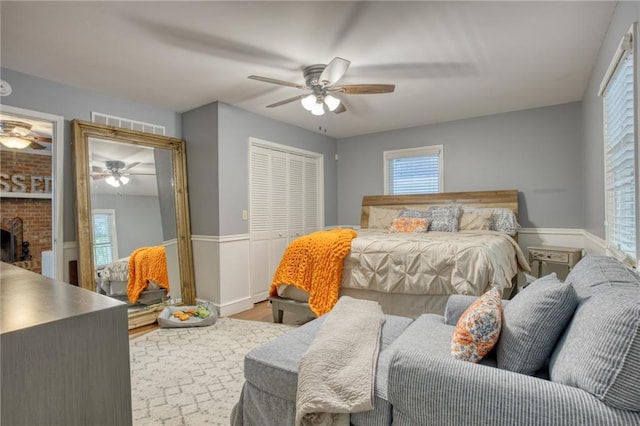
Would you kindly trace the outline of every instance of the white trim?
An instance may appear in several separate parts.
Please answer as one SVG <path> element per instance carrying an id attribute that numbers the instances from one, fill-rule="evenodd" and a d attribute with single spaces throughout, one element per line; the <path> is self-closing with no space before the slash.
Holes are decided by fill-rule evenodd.
<path id="1" fill-rule="evenodd" d="M 65 241 L 63 244 L 63 249 L 76 249 L 77 247 L 77 242 L 75 241 Z"/>
<path id="2" fill-rule="evenodd" d="M 42 193 L 20 192 L 8 192 L 0 191 L 0 198 L 13 198 L 36 199 L 53 199 L 53 193 Z"/>
<path id="3" fill-rule="evenodd" d="M 173 238 L 162 242 L 161 245 L 166 247 L 167 246 L 172 245 L 176 245 L 177 243 L 177 238 Z"/>
<path id="4" fill-rule="evenodd" d="M 254 305 L 249 296 L 244 298 L 238 299 L 222 304 L 218 304 L 214 303 L 214 305 L 218 311 L 220 316 L 223 317 L 229 316 L 234 314 L 252 309 Z"/>
<path id="5" fill-rule="evenodd" d="M 598 92 L 598 96 L 603 96 L 604 92 L 610 81 L 618 65 L 626 56 L 629 51 L 633 49 L 633 34 L 635 34 L 633 24 L 625 35 L 624 34 L 618 46 L 611 62 L 605 73 Z"/>
<path id="6" fill-rule="evenodd" d="M 52 179 L 53 183 L 52 190 L 53 194 L 52 198 L 52 249 L 54 253 L 54 269 L 53 274 L 56 280 L 63 280 L 65 274 L 63 248 L 62 248 L 64 232 L 63 231 L 63 172 L 64 146 L 65 142 L 64 135 L 64 117 L 57 115 L 36 111 L 0 104 L 0 112 L 19 115 L 31 119 L 49 121 L 52 125 Z"/>
<path id="7" fill-rule="evenodd" d="M 388 161 L 392 159 L 401 158 L 430 155 L 438 155 L 438 170 L 439 174 L 438 181 L 439 185 L 438 192 L 444 192 L 444 152 L 443 145 L 431 145 L 428 146 L 409 148 L 383 151 L 383 195 L 389 195 L 388 180 Z"/>
<path id="8" fill-rule="evenodd" d="M 112 262 L 119 259 L 119 250 L 117 237 L 117 233 L 116 214 L 115 209 L 91 209 L 91 229 L 92 231 L 91 235 L 95 237 L 95 233 L 93 227 L 93 218 L 94 214 L 105 215 L 110 216 L 111 220 L 111 224 L 113 228 L 111 237 L 112 253 Z M 91 247 L 94 251 L 95 240 L 93 240 Z"/>
<path id="9" fill-rule="evenodd" d="M 291 153 L 306 156 L 310 158 L 323 158 L 324 154 L 299 148 L 273 142 L 268 141 L 253 137 L 249 137 L 249 142 L 250 146 L 257 146 L 286 153 Z"/>
<path id="10" fill-rule="evenodd" d="M 234 235 L 221 236 L 199 235 L 192 235 L 190 240 L 194 241 L 215 242 L 220 243 L 238 241 L 247 240 L 251 239 L 249 234 L 236 234 Z"/>
<path id="11" fill-rule="evenodd" d="M 555 235 L 564 235 L 583 236 L 584 234 L 583 229 L 571 228 L 521 228 L 518 232 L 519 236 L 520 234 Z"/>

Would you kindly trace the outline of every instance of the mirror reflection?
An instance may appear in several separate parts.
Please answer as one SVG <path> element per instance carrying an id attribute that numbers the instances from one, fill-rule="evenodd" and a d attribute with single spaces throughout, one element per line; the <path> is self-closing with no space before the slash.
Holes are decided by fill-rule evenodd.
<path id="1" fill-rule="evenodd" d="M 195 304 L 195 294 L 186 178 L 184 140 L 76 120 L 73 120 L 75 161 L 79 276 L 80 286 L 129 303 L 129 329 L 154 322 L 167 301 L 188 304 Z"/>
<path id="2" fill-rule="evenodd" d="M 181 295 L 176 236 L 175 207 L 173 191 L 160 191 L 160 187 L 172 189 L 171 162 L 171 150 L 149 147 L 93 138 L 89 138 L 94 267 L 97 275 L 97 291 L 126 302 L 139 308 L 172 299 L 180 299 Z M 130 278 L 130 270 L 136 276 Z"/>

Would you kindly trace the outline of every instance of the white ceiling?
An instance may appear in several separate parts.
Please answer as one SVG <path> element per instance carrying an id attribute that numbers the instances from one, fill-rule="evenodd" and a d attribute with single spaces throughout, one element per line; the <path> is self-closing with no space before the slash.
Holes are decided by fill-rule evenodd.
<path id="1" fill-rule="evenodd" d="M 481 1 L 461 2 L 310 2 L 188 2 L 0 2 L 1 21 L 1 66 L 56 81 L 181 112 L 218 100 L 255 113 L 292 124 L 339 138 L 388 130 L 581 100 L 616 2 L 485 2 Z M 297 102 L 269 109 L 264 106 L 305 92 L 246 79 L 251 73 L 303 84 L 300 66 L 327 62 L 338 55 L 353 62 L 340 83 L 396 83 L 395 94 L 343 96 L 348 112 L 315 118 Z"/>

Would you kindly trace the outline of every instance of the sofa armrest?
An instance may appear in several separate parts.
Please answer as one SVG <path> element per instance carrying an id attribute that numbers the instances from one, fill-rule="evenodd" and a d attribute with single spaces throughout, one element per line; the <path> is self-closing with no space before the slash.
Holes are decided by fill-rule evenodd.
<path id="1" fill-rule="evenodd" d="M 447 301 L 444 314 L 444 324 L 455 326 L 466 309 L 474 302 L 478 299 L 478 296 L 460 295 L 451 295 Z M 510 300 L 502 299 L 503 309 L 509 302 Z"/>
<path id="2" fill-rule="evenodd" d="M 394 354 L 390 367 L 388 390 L 389 400 L 393 406 L 394 425 L 477 425 L 488 426 L 497 425 L 543 425 L 566 426 L 584 425 L 597 426 L 623 426 L 640 425 L 640 412 L 624 411 L 607 406 L 592 395 L 580 389 L 558 384 L 542 379 L 495 368 L 454 359 L 432 357 L 423 353 L 405 351 Z"/>

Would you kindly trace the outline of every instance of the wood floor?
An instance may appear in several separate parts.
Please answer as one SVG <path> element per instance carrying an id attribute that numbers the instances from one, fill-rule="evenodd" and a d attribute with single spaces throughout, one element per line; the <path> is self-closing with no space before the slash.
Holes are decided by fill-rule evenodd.
<path id="1" fill-rule="evenodd" d="M 273 317 L 270 301 L 265 301 L 255 304 L 252 309 L 230 316 L 230 318 L 264 322 L 273 322 Z M 301 325 L 309 321 L 313 318 L 301 314 L 285 312 L 283 316 L 283 324 Z M 134 338 L 145 334 L 158 328 L 157 323 L 152 324 L 129 330 L 129 339 Z"/>
<path id="2" fill-rule="evenodd" d="M 273 322 L 273 317 L 270 301 L 265 301 L 255 304 L 253 309 L 230 316 L 232 318 L 257 321 L 266 322 Z M 283 316 L 283 323 L 297 325 L 303 324 L 314 318 L 302 314 L 285 312 Z"/>

